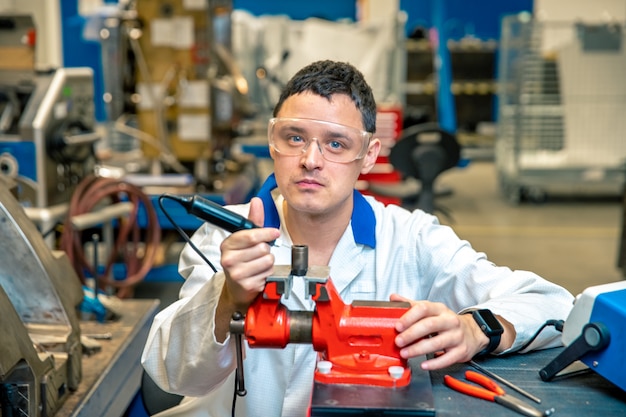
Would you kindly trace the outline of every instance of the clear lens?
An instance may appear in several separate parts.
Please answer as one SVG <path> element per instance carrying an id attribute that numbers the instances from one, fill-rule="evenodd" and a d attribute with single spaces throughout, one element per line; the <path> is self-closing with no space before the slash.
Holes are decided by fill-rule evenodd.
<path id="1" fill-rule="evenodd" d="M 311 119 L 293 118 L 273 118 L 269 120 L 268 131 L 269 144 L 279 153 L 286 156 L 298 156 L 305 152 L 314 141 L 325 159 L 332 162 L 347 163 L 364 157 L 372 134 L 355 128 L 335 123 Z"/>

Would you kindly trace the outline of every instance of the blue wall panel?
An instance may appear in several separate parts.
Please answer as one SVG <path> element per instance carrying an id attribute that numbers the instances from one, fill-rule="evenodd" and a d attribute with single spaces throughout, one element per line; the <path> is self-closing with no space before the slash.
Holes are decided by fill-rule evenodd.
<path id="1" fill-rule="evenodd" d="M 519 12 L 532 10 L 533 0 L 400 0 L 400 8 L 408 13 L 407 33 L 411 32 L 416 26 L 431 27 L 433 22 L 433 2 L 442 2 L 446 10 L 447 20 L 446 24 L 449 32 L 448 38 L 459 39 L 466 35 L 471 34 L 482 39 L 499 39 L 500 21 L 502 16 Z M 323 0 L 300 2 L 295 2 L 291 0 L 233 0 L 234 8 L 247 10 L 254 15 L 271 14 L 285 14 L 294 19 L 305 19 L 312 16 L 334 20 L 343 18 L 356 19 L 356 0 Z"/>
<path id="2" fill-rule="evenodd" d="M 523 11 L 532 11 L 533 0 L 400 0 L 400 8 L 408 13 L 407 31 L 409 35 L 416 26 L 431 27 L 433 22 L 433 2 L 442 2 L 447 19 L 445 23 L 449 39 L 459 39 L 467 35 L 472 35 L 481 39 L 499 39 L 501 17 L 505 15 L 517 13 Z"/>
<path id="3" fill-rule="evenodd" d="M 235 9 L 242 9 L 247 11 L 256 16 L 267 14 L 271 15 L 284 14 L 295 20 L 302 20 L 311 17 L 316 17 L 330 20 L 334 20 L 346 18 L 354 20 L 356 16 L 356 0 L 327 0 L 305 1 L 281 0 L 234 0 L 233 5 Z"/>

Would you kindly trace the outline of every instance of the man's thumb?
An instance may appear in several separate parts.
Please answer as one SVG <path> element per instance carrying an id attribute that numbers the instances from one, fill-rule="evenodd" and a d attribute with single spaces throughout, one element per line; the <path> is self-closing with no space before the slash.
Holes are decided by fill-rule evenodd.
<path id="1" fill-rule="evenodd" d="M 264 210 L 263 203 L 261 199 L 257 197 L 253 197 L 250 202 L 250 210 L 248 215 L 248 219 L 258 226 L 263 228 L 264 222 Z"/>

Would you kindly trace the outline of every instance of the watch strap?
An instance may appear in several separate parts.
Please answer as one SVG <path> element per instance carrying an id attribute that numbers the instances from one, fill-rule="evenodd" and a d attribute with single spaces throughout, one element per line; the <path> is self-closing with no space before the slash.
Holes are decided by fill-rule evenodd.
<path id="1" fill-rule="evenodd" d="M 492 352 L 497 348 L 500 343 L 501 339 L 501 335 L 500 334 L 492 336 L 488 336 L 489 338 L 489 342 L 486 348 L 479 352 L 476 356 L 483 356 L 488 354 Z"/>
<path id="2" fill-rule="evenodd" d="M 475 356 L 484 356 L 494 351 L 499 345 L 501 340 L 501 336 L 503 332 L 503 328 L 490 310 L 484 309 L 479 310 L 474 310 L 470 312 L 478 325 L 483 332 L 489 339 L 488 345 Z"/>

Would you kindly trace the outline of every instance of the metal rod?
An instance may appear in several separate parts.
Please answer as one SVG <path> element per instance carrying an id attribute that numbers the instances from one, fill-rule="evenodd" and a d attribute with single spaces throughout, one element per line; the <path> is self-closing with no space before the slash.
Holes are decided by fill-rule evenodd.
<path id="1" fill-rule="evenodd" d="M 474 360 L 469 361 L 469 365 L 501 383 L 507 386 L 537 403 L 541 403 L 541 399 L 529 393 L 521 388 L 498 375 L 492 372 L 487 370 L 481 366 L 476 363 Z"/>
<path id="2" fill-rule="evenodd" d="M 119 202 L 101 208 L 94 212 L 85 213 L 74 216 L 69 220 L 76 231 L 81 231 L 92 227 L 96 227 L 105 222 L 121 217 L 129 215 L 133 208 L 133 202 Z"/>

